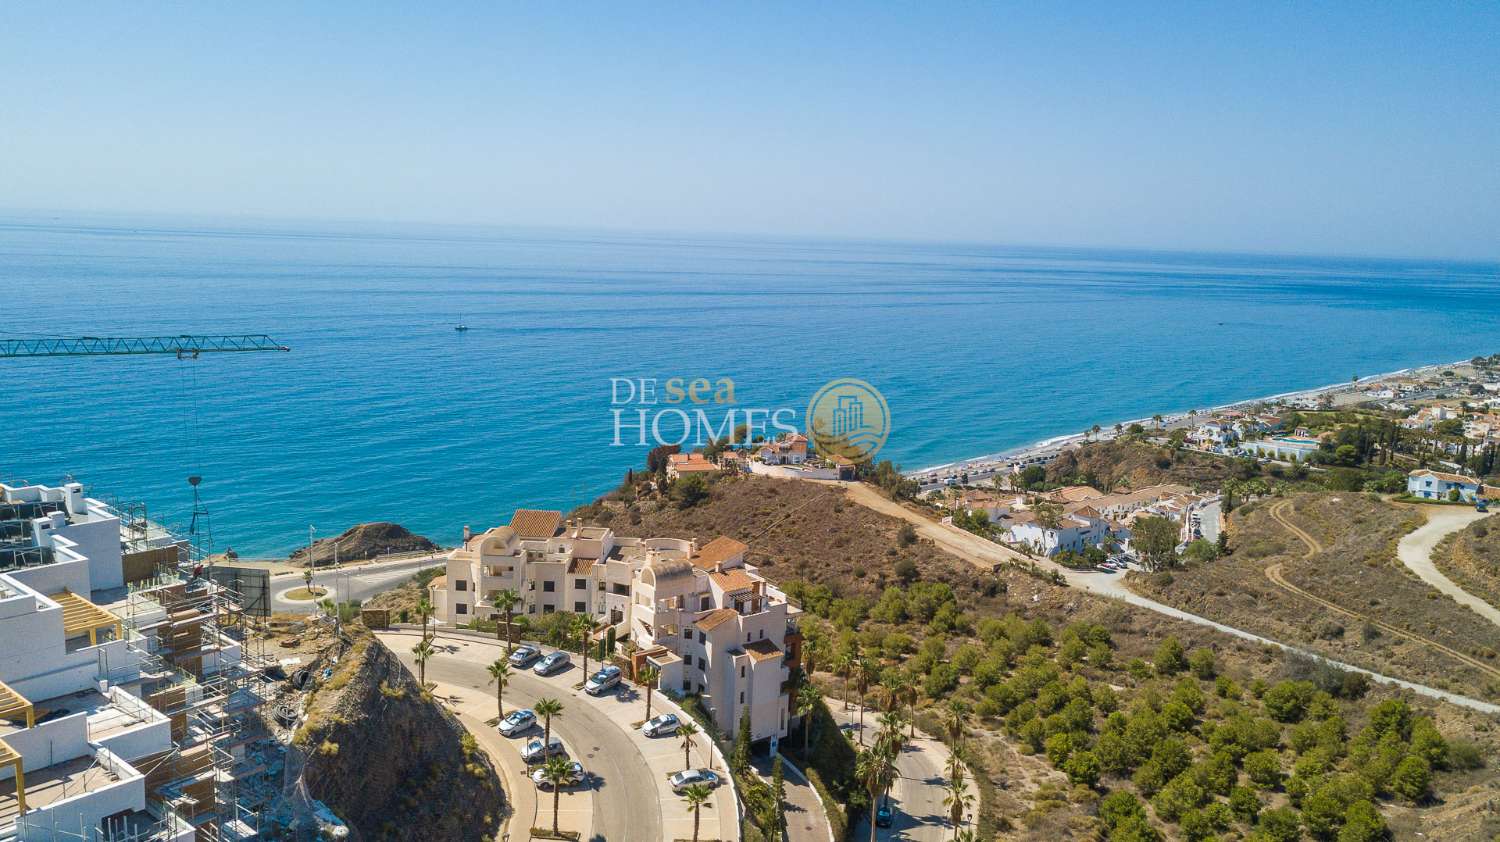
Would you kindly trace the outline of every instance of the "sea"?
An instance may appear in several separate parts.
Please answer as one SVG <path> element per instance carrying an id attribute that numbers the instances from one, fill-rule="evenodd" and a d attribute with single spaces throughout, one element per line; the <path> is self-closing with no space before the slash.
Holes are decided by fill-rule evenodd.
<path id="1" fill-rule="evenodd" d="M 817 388 L 838 377 L 863 379 L 885 395 L 891 428 L 879 457 L 913 469 L 999 451 L 1117 421 L 1193 409 L 1500 351 L 1500 265 L 1492 263 L 442 226 L 0 214 L 0 338 L 269 334 L 289 352 L 0 359 L 0 481 L 54 484 L 73 476 L 101 500 L 145 504 L 149 517 L 181 527 L 193 516 L 193 475 L 215 550 L 269 558 L 362 521 L 389 520 L 443 543 L 508 520 L 516 507 L 571 509 L 607 491 L 646 459 L 636 428 L 615 421 L 664 415 L 663 440 L 680 436 L 679 408 L 718 424 L 728 408 L 803 413 Z M 678 404 L 665 403 L 672 378 L 713 384 Z M 640 403 L 642 381 L 653 383 L 657 403 Z M 735 403 L 712 401 L 730 379 Z"/>

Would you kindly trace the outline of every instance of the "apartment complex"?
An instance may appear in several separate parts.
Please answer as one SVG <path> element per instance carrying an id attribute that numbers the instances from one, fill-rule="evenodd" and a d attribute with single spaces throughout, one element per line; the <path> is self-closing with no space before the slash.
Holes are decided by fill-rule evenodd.
<path id="1" fill-rule="evenodd" d="M 509 589 L 521 598 L 514 611 L 522 617 L 564 611 L 593 616 L 602 627 L 612 626 L 640 660 L 660 670 L 659 687 L 683 694 L 698 694 L 724 733 L 734 733 L 742 716 L 750 717 L 752 740 L 779 739 L 786 735 L 792 710 L 788 683 L 799 656 L 800 639 L 794 618 L 801 611 L 788 603 L 786 596 L 746 563 L 747 545 L 722 536 L 702 546 L 684 539 L 619 537 L 609 528 L 584 526 L 581 521 L 564 522 L 560 511 L 518 510 L 509 525 L 466 537 L 463 546 L 451 554 L 443 580 L 433 582 L 432 597 L 437 618 L 454 626 L 502 615 L 493 606 L 493 595 Z"/>
<path id="2" fill-rule="evenodd" d="M 237 723 L 261 701 L 245 658 L 243 641 L 220 623 L 226 612 L 236 610 L 226 590 L 178 570 L 191 564 L 186 548 L 158 527 L 86 496 L 80 483 L 57 487 L 0 485 L 0 840 L 216 840 L 254 837 L 253 817 L 240 815 L 233 795 L 236 760 L 244 758 Z"/>

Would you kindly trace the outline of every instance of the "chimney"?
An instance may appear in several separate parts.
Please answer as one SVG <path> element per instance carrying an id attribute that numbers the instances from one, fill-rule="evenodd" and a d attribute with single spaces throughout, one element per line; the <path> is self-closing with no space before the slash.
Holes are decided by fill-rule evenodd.
<path id="1" fill-rule="evenodd" d="M 463 528 L 463 546 L 467 549 L 472 535 L 470 526 L 466 523 Z"/>
<path id="2" fill-rule="evenodd" d="M 64 485 L 65 499 L 65 506 L 69 514 L 78 517 L 86 514 L 86 504 L 81 483 L 71 482 Z"/>

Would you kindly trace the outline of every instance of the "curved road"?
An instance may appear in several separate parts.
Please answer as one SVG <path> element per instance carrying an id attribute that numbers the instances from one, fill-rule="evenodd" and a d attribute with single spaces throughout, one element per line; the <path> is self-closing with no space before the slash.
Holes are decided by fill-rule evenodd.
<path id="1" fill-rule="evenodd" d="M 344 567 L 337 570 L 327 569 L 314 573 L 313 584 L 329 589 L 333 597 L 342 602 L 352 599 L 364 600 L 401 584 L 422 569 L 445 564 L 446 552 L 436 555 Z M 282 573 L 272 577 L 270 586 L 272 611 L 294 613 L 314 613 L 317 600 L 292 600 L 285 597 L 286 592 L 306 586 L 302 574 Z"/>
<path id="2" fill-rule="evenodd" d="M 593 839 L 616 840 L 659 840 L 663 838 L 659 797 L 653 774 L 634 744 L 617 723 L 595 708 L 559 691 L 555 684 L 532 674 L 529 670 L 514 670 L 504 693 L 507 711 L 520 707 L 532 707 L 543 695 L 557 698 L 564 703 L 563 714 L 553 719 L 552 730 L 560 737 L 572 758 L 581 762 L 596 777 L 592 789 Z M 480 662 L 457 655 L 463 648 L 484 643 L 443 637 L 434 642 L 438 651 L 426 664 L 427 679 L 494 695 L 486 667 Z M 409 646 L 391 648 L 414 675 L 417 671 Z M 583 679 L 578 663 L 552 678 L 567 677 L 569 686 Z M 550 797 L 536 816 L 540 825 L 550 824 Z M 420 636 L 418 632 L 395 632 L 415 642 Z"/>
<path id="3" fill-rule="evenodd" d="M 1398 558 L 1422 580 L 1500 627 L 1500 609 L 1464 590 L 1436 568 L 1431 556 L 1438 543 L 1446 537 L 1489 515 L 1469 507 L 1443 506 L 1429 507 L 1425 514 L 1428 522 L 1400 539 L 1397 550 Z"/>
<path id="4" fill-rule="evenodd" d="M 1329 660 L 1316 653 L 1174 608 L 1132 592 L 1118 575 L 1095 572 L 1075 571 L 1044 558 L 1030 558 L 954 526 L 933 521 L 886 498 L 869 486 L 861 483 L 842 482 L 835 483 L 848 489 L 851 501 L 912 524 L 920 536 L 931 538 L 938 547 L 987 571 L 997 562 L 1029 563 L 1060 573 L 1069 585 L 1098 595 L 1116 599 L 1163 615 L 1210 628 L 1250 641 L 1325 660 L 1341 669 L 1361 673 L 1376 681 L 1405 688 L 1418 694 L 1489 714 L 1500 714 L 1499 705 L 1393 677 L 1341 662 Z"/>
<path id="5" fill-rule="evenodd" d="M 947 842 L 954 832 L 944 800 L 948 793 L 946 768 L 950 752 L 946 744 L 919 731 L 917 737 L 907 743 L 896 762 L 897 777 L 893 782 L 889 796 L 894 809 L 892 827 L 877 828 L 876 839 L 881 842 Z M 830 713 L 853 740 L 858 727 L 858 715 L 842 710 L 841 706 L 829 706 Z M 966 780 L 966 789 L 971 801 L 965 824 L 971 823 L 978 806 L 978 794 L 971 774 Z M 850 830 L 850 840 L 865 840 L 869 838 L 869 812 Z M 873 721 L 867 716 L 866 728 L 873 728 Z"/>

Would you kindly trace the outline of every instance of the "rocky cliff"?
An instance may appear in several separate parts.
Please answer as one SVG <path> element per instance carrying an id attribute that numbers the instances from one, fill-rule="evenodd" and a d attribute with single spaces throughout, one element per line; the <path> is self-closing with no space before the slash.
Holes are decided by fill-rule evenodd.
<path id="1" fill-rule="evenodd" d="M 419 692 L 416 681 L 388 649 L 363 629 L 351 628 L 352 644 L 309 700 L 306 721 L 295 738 L 308 757 L 304 778 L 310 794 L 327 805 L 365 840 L 493 840 L 506 804 L 496 771 L 459 722 L 435 701 Z"/>
<path id="2" fill-rule="evenodd" d="M 411 552 L 431 552 L 440 549 L 437 544 L 424 537 L 411 532 L 399 524 L 388 522 L 360 523 L 335 537 L 320 539 L 313 544 L 313 557 L 317 565 L 333 564 L 336 546 L 338 561 L 342 563 L 365 560 L 384 555 Z M 288 559 L 291 563 L 305 566 L 308 562 L 308 549 L 304 547 L 292 553 Z"/>

